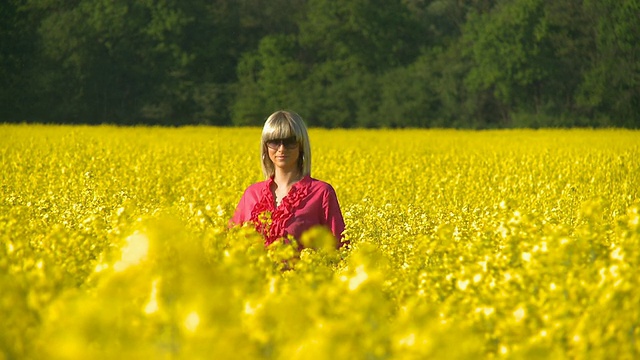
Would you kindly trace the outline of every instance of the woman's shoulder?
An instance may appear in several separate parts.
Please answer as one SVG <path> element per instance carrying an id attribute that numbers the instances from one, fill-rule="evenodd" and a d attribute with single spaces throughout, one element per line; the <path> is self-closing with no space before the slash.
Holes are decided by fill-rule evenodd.
<path id="1" fill-rule="evenodd" d="M 325 181 L 314 178 L 309 177 L 309 186 L 315 191 L 321 191 L 332 192 L 336 193 L 332 185 Z"/>
<path id="2" fill-rule="evenodd" d="M 268 188 L 269 179 L 266 180 L 254 183 L 250 185 L 246 188 L 245 193 L 259 193 Z"/>

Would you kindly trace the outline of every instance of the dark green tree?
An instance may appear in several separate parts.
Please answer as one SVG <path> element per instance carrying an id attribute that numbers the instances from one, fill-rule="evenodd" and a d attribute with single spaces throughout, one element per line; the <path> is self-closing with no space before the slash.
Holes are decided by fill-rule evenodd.
<path id="1" fill-rule="evenodd" d="M 236 124 L 248 125 L 260 120 L 264 115 L 265 108 L 261 104 L 260 92 L 255 92 L 253 77 L 259 75 L 253 73 L 263 53 L 273 53 L 272 49 L 283 42 L 277 38 L 285 38 L 297 32 L 297 24 L 304 11 L 305 0 L 218 0 L 214 1 L 191 1 L 187 12 L 194 20 L 186 28 L 187 35 L 182 44 L 189 53 L 194 54 L 194 60 L 190 63 L 188 70 L 193 82 L 191 88 L 193 92 L 194 116 L 199 123 L 230 124 L 233 117 Z M 271 67 L 280 61 L 276 60 Z"/>
<path id="2" fill-rule="evenodd" d="M 301 97 L 301 83 L 304 71 L 303 64 L 296 60 L 298 51 L 294 36 L 290 35 L 272 35 L 263 38 L 257 51 L 245 53 L 238 67 L 239 86 L 236 101 L 234 105 L 234 123 L 238 125 L 260 125 L 268 114 L 281 108 L 299 108 Z"/>
<path id="3" fill-rule="evenodd" d="M 604 1 L 584 1 L 585 11 L 593 20 L 593 41 L 594 47 L 588 55 L 589 66 L 583 74 L 577 93 L 577 104 L 584 110 L 590 111 L 593 116 L 603 118 L 604 125 L 615 126 L 640 127 L 640 46 L 640 0 L 628 0 L 618 1 L 606 0 Z"/>
<path id="4" fill-rule="evenodd" d="M 66 121 L 110 123 L 137 122 L 145 119 L 160 123 L 170 121 L 176 104 L 181 99 L 180 94 L 186 67 L 194 58 L 180 47 L 182 29 L 191 20 L 170 1 L 154 1 L 148 0 L 136 2 L 103 0 L 79 1 L 75 4 L 43 0 L 30 3 L 32 10 L 48 13 L 39 26 L 44 60 L 50 64 L 52 72 L 43 85 L 51 97 L 61 93 L 63 100 L 60 113 L 67 115 Z M 168 102 L 168 98 L 178 100 Z"/>
<path id="5" fill-rule="evenodd" d="M 135 2 L 120 0 L 7 0 L 0 5 L 0 121 L 74 122 L 78 123 L 259 125 L 270 112 L 284 107 L 299 111 L 312 126 L 341 127 L 413 127 L 610 126 L 640 127 L 639 0 L 586 0 L 356 0 L 143 0 Z"/>
<path id="6" fill-rule="evenodd" d="M 475 14 L 469 18 L 464 36 L 473 64 L 466 79 L 468 88 L 475 93 L 489 91 L 495 97 L 498 113 L 485 114 L 487 122 L 496 122 L 498 126 L 511 126 L 511 117 L 513 112 L 524 111 L 540 114 L 547 95 L 542 86 L 544 80 L 550 76 L 553 70 L 548 65 L 551 54 L 548 42 L 548 26 L 544 17 L 544 0 L 514 0 L 512 1 L 502 1 L 492 12 L 485 14 Z"/>
<path id="7" fill-rule="evenodd" d="M 34 73 L 37 65 L 38 45 L 38 35 L 32 24 L 39 19 L 24 11 L 26 0 L 7 0 L 0 3 L 0 121 L 24 121 L 37 112 L 34 95 L 36 87 L 33 80 L 38 76 Z"/>
<path id="8" fill-rule="evenodd" d="M 347 59 L 350 58 L 370 72 L 378 73 L 393 67 L 410 63 L 419 55 L 420 46 L 426 34 L 421 24 L 415 21 L 406 7 L 400 0 L 352 0 L 340 2 L 328 0 L 310 0 L 305 18 L 301 24 L 299 42 L 317 62 Z"/>

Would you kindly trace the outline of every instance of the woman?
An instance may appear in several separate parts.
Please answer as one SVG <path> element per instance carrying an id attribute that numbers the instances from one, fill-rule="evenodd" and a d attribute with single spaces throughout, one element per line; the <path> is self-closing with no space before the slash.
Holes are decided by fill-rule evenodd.
<path id="1" fill-rule="evenodd" d="M 292 236 L 298 240 L 301 234 L 315 225 L 326 226 L 333 234 L 339 247 L 343 245 L 342 238 L 344 223 L 335 191 L 330 184 L 310 177 L 311 157 L 309 138 L 306 127 L 302 119 L 298 114 L 288 111 L 277 111 L 268 117 L 262 130 L 261 149 L 262 170 L 267 180 L 250 185 L 244 193 L 231 220 L 232 224 L 252 223 L 265 238 L 265 245 L 269 245 L 277 239 Z"/>

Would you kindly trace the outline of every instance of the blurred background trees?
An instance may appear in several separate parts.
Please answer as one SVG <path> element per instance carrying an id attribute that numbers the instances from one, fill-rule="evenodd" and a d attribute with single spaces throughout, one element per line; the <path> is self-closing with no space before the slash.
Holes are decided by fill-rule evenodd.
<path id="1" fill-rule="evenodd" d="M 640 0 L 496 0 L 200 0 L 6 0 L 0 4 L 0 122 L 57 122 L 62 123 L 259 125 L 275 109 L 288 108 L 298 111 L 311 126 L 338 127 L 448 127 L 471 128 L 582 126 L 609 126 L 640 127 Z"/>

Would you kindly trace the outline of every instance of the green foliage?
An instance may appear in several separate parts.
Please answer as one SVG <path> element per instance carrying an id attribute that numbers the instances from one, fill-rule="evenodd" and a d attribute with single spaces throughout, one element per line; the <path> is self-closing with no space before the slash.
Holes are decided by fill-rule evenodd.
<path id="1" fill-rule="evenodd" d="M 317 62 L 348 59 L 353 58 L 355 62 L 369 71 L 376 73 L 392 67 L 409 63 L 419 52 L 421 24 L 413 22 L 406 7 L 398 0 L 353 0 L 340 3 L 328 0 L 314 0 L 309 2 L 306 20 L 301 23 L 300 38 L 300 43 L 317 57 Z"/>
<path id="2" fill-rule="evenodd" d="M 250 125 L 259 126 L 263 121 L 264 114 L 270 113 L 281 108 L 299 108 L 300 96 L 300 89 L 304 67 L 297 59 L 298 52 L 294 37 L 283 35 L 263 37 L 256 53 L 249 53 L 244 56 L 238 67 L 239 89 L 234 108 L 234 124 L 239 125 Z"/>
<path id="3" fill-rule="evenodd" d="M 16 95 L 24 92 L 26 85 L 20 78 L 20 74 L 25 72 L 25 67 L 34 51 L 30 43 L 33 38 L 33 32 L 28 30 L 28 25 L 25 17 L 20 15 L 20 1 L 4 1 L 0 6 L 0 85 L 0 105 L 0 118 L 8 118 L 12 112 L 24 112 L 17 100 L 19 99 Z"/>
<path id="4" fill-rule="evenodd" d="M 171 116 L 171 108 L 176 104 L 165 102 L 166 98 L 174 95 L 180 91 L 182 69 L 192 60 L 192 56 L 183 51 L 179 43 L 183 35 L 181 31 L 190 19 L 172 3 L 164 2 L 81 1 L 74 7 L 64 8 L 51 4 L 34 2 L 33 6 L 49 12 L 40 25 L 39 30 L 42 38 L 43 54 L 51 64 L 57 64 L 61 67 L 54 72 L 52 81 L 47 91 L 56 92 L 60 82 L 68 82 L 71 93 L 67 93 L 69 106 L 74 108 L 69 120 L 81 121 L 88 116 L 97 116 L 100 122 L 119 122 L 126 118 L 140 119 L 158 117 L 164 121 Z M 169 76 L 163 75 L 169 68 L 173 69 Z"/>
<path id="5" fill-rule="evenodd" d="M 305 117 L 312 126 L 333 127 L 340 127 L 347 128 L 356 125 L 362 125 L 373 122 L 370 114 L 374 113 L 380 96 L 378 92 L 376 77 L 366 72 L 354 59 L 350 58 L 339 61 L 328 61 L 314 66 L 305 82 L 305 86 L 308 90 L 300 111 L 309 114 Z"/>
<path id="6" fill-rule="evenodd" d="M 233 106 L 233 123 L 236 125 L 251 125 L 258 126 L 260 122 L 266 115 L 269 112 L 264 103 L 265 101 L 259 85 L 260 78 L 259 77 L 261 66 L 260 57 L 255 53 L 252 52 L 244 54 L 238 65 L 237 73 L 239 81 L 238 84 L 238 89 L 236 93 L 236 100 Z"/>
<path id="7" fill-rule="evenodd" d="M 542 94 L 531 92 L 543 80 L 550 75 L 544 60 L 548 58 L 547 25 L 544 16 L 543 0 L 520 0 L 503 2 L 491 13 L 470 17 L 465 32 L 465 43 L 469 45 L 469 52 L 474 64 L 467 75 L 466 82 L 471 91 L 479 91 L 490 90 L 502 106 L 508 107 L 529 102 L 531 97 L 539 97 L 533 100 L 540 103 Z"/>
<path id="8" fill-rule="evenodd" d="M 583 81 L 578 89 L 577 102 L 579 106 L 592 109 L 597 113 L 604 116 L 616 114 L 612 121 L 612 125 L 623 126 L 638 126 L 638 109 L 640 105 L 640 81 L 638 75 L 640 68 L 639 62 L 640 52 L 637 45 L 640 32 L 640 26 L 637 20 L 640 15 L 640 3 L 636 0 L 627 0 L 622 2 L 603 1 L 605 2 L 588 1 L 585 5 L 585 10 L 598 21 L 592 25 L 596 28 L 594 41 L 596 50 L 589 68 L 583 75 Z"/>
<path id="9" fill-rule="evenodd" d="M 639 0 L 612 1 L 530 0 L 472 1 L 440 0 L 348 0 L 339 2 L 327 0 L 189 0 L 97 1 L 6 0 L 0 8 L 0 121 L 8 121 L 183 125 L 187 124 L 258 125 L 272 111 L 283 108 L 296 109 L 316 127 L 446 127 L 483 128 L 537 126 L 541 127 L 606 126 L 639 127 L 640 99 L 638 48 Z"/>

